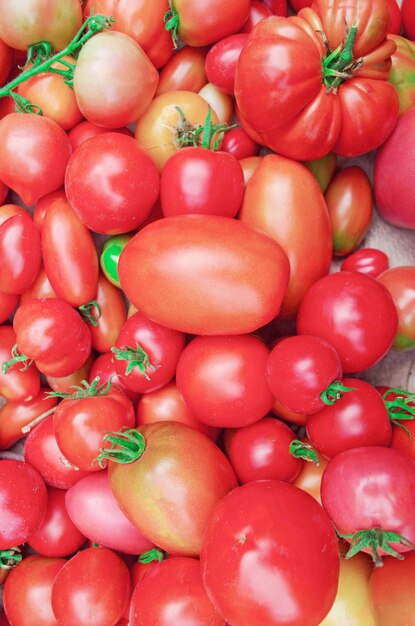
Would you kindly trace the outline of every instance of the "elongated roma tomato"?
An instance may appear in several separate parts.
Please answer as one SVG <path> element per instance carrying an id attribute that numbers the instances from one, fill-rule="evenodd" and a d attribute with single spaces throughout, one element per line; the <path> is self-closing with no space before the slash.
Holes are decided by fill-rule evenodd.
<path id="1" fill-rule="evenodd" d="M 119 274 L 121 285 L 127 296 L 140 311 L 156 322 L 173 329 L 195 334 L 243 334 L 248 333 L 271 321 L 277 314 L 286 289 L 289 273 L 288 260 L 282 248 L 270 238 L 231 218 L 221 216 L 193 215 L 181 215 L 156 221 L 142 229 L 124 248 L 119 260 Z"/>

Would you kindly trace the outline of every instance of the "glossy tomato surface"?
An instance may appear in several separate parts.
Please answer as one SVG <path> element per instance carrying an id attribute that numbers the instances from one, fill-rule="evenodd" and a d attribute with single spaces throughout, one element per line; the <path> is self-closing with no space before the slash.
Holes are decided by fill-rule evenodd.
<path id="1" fill-rule="evenodd" d="M 393 344 L 393 348 L 400 351 L 411 350 L 415 345 L 415 266 L 399 266 L 391 268 L 382 273 L 378 278 L 379 282 L 385 286 L 391 294 L 397 310 L 398 316 L 398 327 L 396 336 Z"/>

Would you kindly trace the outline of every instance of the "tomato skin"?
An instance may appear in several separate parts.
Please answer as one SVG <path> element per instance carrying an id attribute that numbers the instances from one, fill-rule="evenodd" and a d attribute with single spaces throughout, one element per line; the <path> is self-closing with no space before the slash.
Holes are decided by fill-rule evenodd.
<path id="1" fill-rule="evenodd" d="M 67 202 L 62 201 L 47 209 L 42 225 L 41 231 L 42 253 L 46 274 L 57 297 L 76 307 L 84 304 L 94 299 L 97 292 L 98 270 L 98 257 L 94 241 L 91 234 Z"/>
<path id="2" fill-rule="evenodd" d="M 380 394 L 376 389 L 366 382 L 358 379 L 347 379 L 342 379 L 342 384 L 352 389 L 331 406 L 327 406 L 307 418 L 306 426 L 308 438 L 316 449 L 330 459 L 346 449 L 368 446 L 382 446 L 387 447 L 391 444 L 392 426 L 385 404 Z"/>
<path id="3" fill-rule="evenodd" d="M 230 124 L 233 113 L 233 101 L 232 97 L 224 93 L 214 85 L 212 83 L 208 83 L 197 93 L 206 101 L 210 107 L 217 115 L 220 122 Z"/>
<path id="4" fill-rule="evenodd" d="M 396 307 L 398 315 L 398 327 L 396 336 L 393 345 L 393 349 L 401 351 L 411 350 L 415 345 L 415 266 L 398 266 L 387 270 L 378 276 L 378 281 L 386 287 L 390 293 L 392 297 Z"/>
<path id="5" fill-rule="evenodd" d="M 364 238 L 369 228 L 373 211 L 373 200 L 370 180 L 364 170 L 357 166 L 351 166 L 345 168 L 338 173 L 331 182 L 325 194 L 325 198 L 331 222 L 333 241 L 333 254 L 337 256 L 344 256 L 355 250 Z"/>
<path id="6" fill-rule="evenodd" d="M 221 150 L 233 155 L 237 159 L 239 160 L 258 155 L 259 149 L 259 145 L 252 140 L 243 129 L 238 127 L 239 128 L 234 128 L 227 132 L 221 144 Z"/>
<path id="7" fill-rule="evenodd" d="M 12 315 L 16 308 L 19 300 L 19 297 L 15 294 L 8 294 L 0 291 L 0 325 L 8 319 L 10 315 Z"/>
<path id="8" fill-rule="evenodd" d="M 288 5 L 286 0 L 263 0 L 263 2 L 272 12 L 272 13 L 276 15 L 287 16 L 288 12 Z"/>
<path id="9" fill-rule="evenodd" d="M 290 444 L 296 437 L 293 431 L 284 423 L 274 418 L 266 417 L 253 424 L 237 429 L 226 429 L 224 433 L 224 450 L 234 469 L 240 484 L 258 480 L 280 480 L 288 482 L 293 482 L 302 468 L 303 461 L 292 456 L 289 450 Z"/>
<path id="10" fill-rule="evenodd" d="M 150 212 L 159 194 L 159 176 L 151 159 L 133 138 L 117 133 L 106 133 L 95 137 L 84 143 L 74 152 L 68 164 L 65 177 L 65 188 L 69 203 L 84 224 L 92 231 L 105 234 L 119 234 L 138 228 Z"/>
<path id="11" fill-rule="evenodd" d="M 336 595 L 339 567 L 337 542 L 333 528 L 323 509 L 308 495 L 288 483 L 264 480 L 251 482 L 236 489 L 226 496 L 215 508 L 205 532 L 201 556 L 202 577 L 209 596 L 228 622 L 240 626 L 259 623 L 275 626 L 313 626 L 318 625 L 330 608 Z M 300 559 L 304 549 L 307 553 L 307 560 Z M 287 600 L 275 604 L 275 597 Z M 252 577 L 252 567 L 257 574 Z M 305 517 L 309 523 L 303 524 Z M 292 565 L 300 562 L 301 566 Z"/>
<path id="12" fill-rule="evenodd" d="M 334 153 L 331 152 L 320 159 L 308 161 L 305 161 L 304 164 L 315 177 L 324 195 L 336 171 L 337 157 Z"/>
<path id="13" fill-rule="evenodd" d="M 373 248 L 362 248 L 349 255 L 342 263 L 340 269 L 343 271 L 357 271 L 376 278 L 383 272 L 389 269 L 389 258 L 383 251 Z"/>
<path id="14" fill-rule="evenodd" d="M 46 377 L 47 383 L 53 391 L 61 393 L 73 393 L 73 387 L 79 385 L 85 380 L 87 380 L 93 360 L 92 355 L 90 355 L 83 365 L 76 371 L 66 376 L 62 377 L 47 375 Z"/>
<path id="15" fill-rule="evenodd" d="M 109 549 L 101 547 L 93 547 L 79 552 L 64 565 L 55 577 L 52 588 L 52 607 L 58 624 L 62 626 L 111 626 L 116 623 L 121 616 L 130 596 L 130 590 L 131 584 L 128 569 L 122 559 Z"/>
<path id="16" fill-rule="evenodd" d="M 66 492 L 65 499 L 66 507 L 69 515 L 75 525 L 89 540 L 108 548 L 128 554 L 140 554 L 155 547 L 127 518 L 120 509 L 111 491 L 106 470 L 89 475 L 79 481 Z"/>
<path id="17" fill-rule="evenodd" d="M 411 592 L 415 579 L 415 554 L 411 552 L 406 555 L 404 561 L 399 561 L 395 558 L 387 556 L 383 558 L 383 567 L 375 568 L 370 579 L 369 588 L 370 602 L 376 621 L 376 626 L 395 626 L 395 624 L 406 624 L 410 626 L 414 624 L 415 607 L 414 598 Z"/>
<path id="18" fill-rule="evenodd" d="M 126 388 L 122 379 L 116 374 L 113 354 L 110 352 L 99 355 L 94 361 L 91 367 L 88 380 L 91 384 L 96 377 L 100 377 L 100 384 L 105 385 L 108 383 L 111 378 L 112 388 L 120 391 L 123 393 L 134 403 L 136 403 L 141 395 L 131 391 Z"/>
<path id="19" fill-rule="evenodd" d="M 21 461 L 1 459 L 0 464 L 0 492 L 2 505 L 0 509 L 0 550 L 7 549 L 25 542 L 30 535 L 39 528 L 46 513 L 47 501 L 47 494 L 45 485 L 39 473 L 29 464 Z"/>
<path id="20" fill-rule="evenodd" d="M 234 96 L 234 87 L 236 66 L 240 53 L 247 41 L 248 35 L 244 33 L 239 33 L 227 37 L 220 40 L 214 45 L 210 49 L 206 57 L 205 67 L 208 80 L 215 85 L 225 93 Z"/>
<path id="21" fill-rule="evenodd" d="M 246 33 L 250 33 L 257 24 L 261 20 L 270 16 L 274 14 L 261 0 L 251 0 L 251 4 L 249 13 L 248 18 L 242 27 L 241 32 Z"/>
<path id="22" fill-rule="evenodd" d="M 2 224 L 11 217 L 18 215 L 21 216 L 29 217 L 28 211 L 20 206 L 15 204 L 5 204 L 0 206 L 0 225 L 4 225 Z"/>
<path id="23" fill-rule="evenodd" d="M 123 134 L 132 137 L 133 133 L 126 127 L 121 128 L 109 129 L 95 124 L 87 120 L 83 120 L 71 129 L 68 134 L 72 147 L 73 151 L 87 140 L 98 135 L 110 132 L 114 132 Z"/>
<path id="24" fill-rule="evenodd" d="M 203 535 L 209 517 L 216 503 L 227 493 L 237 485 L 236 478 L 229 462 L 219 448 L 207 437 L 194 429 L 175 422 L 160 422 L 139 427 L 138 431 L 144 436 L 146 443 L 145 453 L 138 460 L 126 465 L 122 465 L 109 461 L 109 476 L 111 488 L 120 507 L 126 515 L 143 533 L 149 540 L 170 553 L 186 556 L 198 556 Z"/>
<path id="25" fill-rule="evenodd" d="M 9 448 L 27 433 L 21 430 L 33 421 L 37 417 L 56 406 L 57 402 L 57 398 L 47 397 L 48 390 L 45 388 L 40 390 L 40 393 L 30 401 L 20 402 L 7 402 L 0 410 L 0 420 L 1 424 L 0 435 L 0 449 L 5 450 Z"/>
<path id="26" fill-rule="evenodd" d="M 233 219 L 220 216 L 186 215 L 166 218 L 152 223 L 135 235 L 122 252 L 119 263 L 119 274 L 121 285 L 129 300 L 151 319 L 170 328 L 194 334 L 243 334 L 251 332 L 271 320 L 277 313 L 286 288 L 289 270 L 286 255 L 277 243 L 268 237 Z"/>
<path id="27" fill-rule="evenodd" d="M 318 466 L 313 463 L 308 462 L 304 463 L 300 472 L 293 484 L 300 489 L 306 492 L 321 504 L 321 480 L 325 470 L 329 462 L 327 458 L 320 454 L 319 457 L 319 464 Z M 303 438 L 302 441 L 310 443 L 307 439 Z"/>
<path id="28" fill-rule="evenodd" d="M 92 325 L 90 329 L 93 348 L 97 351 L 102 353 L 109 352 L 114 345 L 123 325 L 126 321 L 127 316 L 124 302 L 120 290 L 110 283 L 103 274 L 99 274 L 96 295 L 94 299 L 98 302 L 101 312 L 97 322 L 97 326 Z"/>
<path id="29" fill-rule="evenodd" d="M 210 601 L 204 588 L 198 560 L 185 557 L 176 557 L 158 563 L 137 583 L 131 600 L 130 619 L 131 626 L 152 626 L 156 624 L 179 623 L 183 624 L 187 623 L 193 626 L 225 626 L 225 621 Z"/>
<path id="30" fill-rule="evenodd" d="M 9 75 L 12 65 L 13 56 L 12 49 L 0 38 L 0 86 L 2 86 L 6 81 Z"/>
<path id="31" fill-rule="evenodd" d="M 11 113 L 0 121 L 0 179 L 18 194 L 26 205 L 34 204 L 41 196 L 58 188 L 62 185 L 66 168 L 71 152 L 70 142 L 64 130 L 54 121 L 45 117 L 36 115 L 22 115 L 18 113 Z"/>
<path id="32" fill-rule="evenodd" d="M 53 580 L 66 561 L 60 558 L 50 558 L 42 556 L 28 556 L 10 573 L 7 583 L 4 588 L 4 605 L 6 613 L 12 624 L 18 626 L 34 626 L 38 624 L 45 626 L 57 626 L 57 621 L 52 610 L 51 601 L 51 591 Z"/>
<path id="33" fill-rule="evenodd" d="M 5 374 L 0 369 L 0 395 L 8 401 L 15 402 L 20 402 L 29 401 L 38 396 L 40 389 L 40 383 L 39 372 L 34 364 L 30 364 L 28 368 L 24 369 L 21 363 L 14 363 Z M 16 334 L 12 326 L 6 325 L 0 326 L 0 363 L 8 362 L 11 358 L 11 352 L 16 343 Z"/>
<path id="34" fill-rule="evenodd" d="M 392 298 L 387 289 L 376 280 L 361 273 L 341 271 L 325 277 L 316 282 L 307 292 L 300 306 L 297 318 L 297 333 L 318 336 L 331 343 L 339 354 L 343 368 L 343 373 L 353 373 L 362 371 L 371 367 L 381 360 L 392 346 L 398 326 L 398 315 Z M 347 308 L 343 305 L 346 300 Z"/>
<path id="35" fill-rule="evenodd" d="M 244 191 L 244 183 L 242 169 L 237 159 L 230 154 L 222 151 L 216 152 L 197 147 L 189 147 L 172 155 L 164 167 L 161 176 L 160 196 L 163 215 L 169 217 L 174 215 L 193 214 L 222 215 L 226 217 L 235 217 L 242 203 Z"/>
<path id="36" fill-rule="evenodd" d="M 388 79 L 390 83 L 394 86 L 397 91 L 399 99 L 399 111 L 400 115 L 415 105 L 415 88 L 414 84 L 415 68 L 415 43 L 401 36 L 399 36 L 399 30 L 396 35 L 389 35 L 388 38 L 392 40 L 396 45 L 396 51 L 392 56 L 392 65 Z"/>
<path id="37" fill-rule="evenodd" d="M 268 155 L 263 158 L 247 183 L 242 207 L 238 217 L 245 224 L 263 231 L 279 243 L 287 255 L 290 265 L 290 278 L 279 316 L 285 318 L 293 318 L 307 289 L 329 271 L 332 254 L 331 231 L 327 207 L 320 189 L 314 177 L 303 165 L 277 155 Z M 313 231 L 313 239 L 308 235 Z"/>
<path id="38" fill-rule="evenodd" d="M 155 95 L 157 96 L 170 91 L 183 90 L 197 93 L 208 81 L 205 71 L 205 60 L 207 52 L 206 48 L 196 48 L 189 46 L 183 46 L 181 49 L 177 50 L 167 63 L 164 66 L 160 73 L 159 83 Z"/>
<path id="39" fill-rule="evenodd" d="M 402 0 L 401 10 L 403 26 L 405 35 L 411 40 L 415 40 L 415 25 L 414 8 L 415 8 L 413 0 Z"/>
<path id="40" fill-rule="evenodd" d="M 33 221 L 29 215 L 15 215 L 0 225 L 0 290 L 6 293 L 21 294 L 33 283 L 40 268 L 41 260 L 41 250 L 39 233 Z"/>

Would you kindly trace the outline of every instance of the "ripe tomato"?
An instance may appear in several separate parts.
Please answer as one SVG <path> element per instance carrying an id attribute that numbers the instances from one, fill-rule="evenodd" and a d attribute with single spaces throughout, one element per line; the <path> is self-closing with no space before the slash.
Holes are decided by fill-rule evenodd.
<path id="1" fill-rule="evenodd" d="M 109 352 L 114 345 L 125 321 L 127 316 L 124 301 L 120 290 L 110 283 L 104 275 L 100 274 L 98 277 L 98 282 L 96 295 L 94 299 L 98 304 L 100 308 L 100 312 L 99 317 L 94 324 L 90 326 L 93 348 L 97 351 L 102 353 Z"/>
<path id="2" fill-rule="evenodd" d="M 405 35 L 411 40 L 415 40 L 415 15 L 414 8 L 415 10 L 415 5 L 413 0 L 402 0 L 401 10 L 403 26 Z"/>
<path id="3" fill-rule="evenodd" d="M 1 425 L 0 432 L 0 449 L 4 450 L 11 447 L 17 441 L 23 437 L 31 430 L 33 421 L 46 413 L 53 412 L 57 402 L 57 398 L 46 396 L 49 390 L 45 388 L 40 390 L 39 394 L 31 400 L 16 402 L 7 402 L 0 410 L 0 421 Z"/>
<path id="4" fill-rule="evenodd" d="M 331 152 L 321 158 L 314 160 L 304 161 L 304 164 L 315 177 L 323 193 L 325 193 L 336 171 L 337 161 L 337 156 Z"/>
<path id="5" fill-rule="evenodd" d="M 228 622 L 242 626 L 261 623 L 270 626 L 314 626 L 320 623 L 329 610 L 335 598 L 338 581 L 339 561 L 336 536 L 327 514 L 310 496 L 290 484 L 279 481 L 262 480 L 251 482 L 234 490 L 216 506 L 208 523 L 203 542 L 201 557 L 202 576 L 209 596 Z"/>
<path id="6" fill-rule="evenodd" d="M 14 204 L 5 204 L 0 206 L 0 226 L 11 217 L 13 217 L 17 215 L 22 216 L 28 217 L 29 215 L 28 211 L 22 207 L 18 205 Z"/>
<path id="7" fill-rule="evenodd" d="M 29 288 L 34 281 L 40 268 L 41 260 L 41 249 L 39 233 L 29 213 L 11 217 L 0 225 L 0 291 L 11 294 L 21 294 Z"/>
<path id="8" fill-rule="evenodd" d="M 181 90 L 190 91 L 197 93 L 208 81 L 205 71 L 205 60 L 207 52 L 206 48 L 195 48 L 185 45 L 181 49 L 176 51 L 160 72 L 160 78 L 158 86 L 156 90 L 156 96 L 173 91 Z"/>
<path id="9" fill-rule="evenodd" d="M 259 145 L 252 140 L 242 128 L 236 127 L 238 128 L 233 128 L 226 133 L 221 145 L 221 150 L 229 153 L 239 160 L 257 155 L 259 151 Z"/>
<path id="10" fill-rule="evenodd" d="M 389 38 L 393 40 L 397 47 L 392 57 L 392 65 L 388 79 L 397 91 L 399 99 L 399 113 L 403 113 L 415 105 L 415 90 L 413 80 L 415 69 L 415 43 L 403 37 L 399 37 L 399 30 L 397 35 L 389 35 Z"/>
<path id="11" fill-rule="evenodd" d="M 205 69 L 208 80 L 215 85 L 225 93 L 233 96 L 234 92 L 235 73 L 237 61 L 242 50 L 248 39 L 248 35 L 244 33 L 239 33 L 221 39 L 215 45 L 211 47 L 206 57 Z"/>
<path id="12" fill-rule="evenodd" d="M 297 318 L 297 333 L 319 336 L 332 344 L 340 356 L 344 373 L 360 372 L 373 366 L 384 357 L 391 347 L 397 331 L 398 317 L 395 305 L 387 289 L 376 280 L 359 272 L 349 272 L 341 271 L 322 278 L 309 289 L 300 306 Z"/>
<path id="13" fill-rule="evenodd" d="M 259 21 L 274 14 L 261 0 L 251 0 L 251 3 L 248 18 L 244 24 L 241 30 L 242 33 L 250 33 Z"/>
<path id="14" fill-rule="evenodd" d="M 9 75 L 12 66 L 13 56 L 12 49 L 0 38 L 0 86 L 2 86 L 6 81 Z"/>
<path id="15" fill-rule="evenodd" d="M 398 624 L 406 624 L 410 626 L 414 623 L 415 607 L 414 597 L 412 591 L 415 580 L 415 553 L 408 553 L 403 561 L 399 561 L 391 557 L 385 557 L 383 561 L 383 567 L 374 569 L 369 584 L 370 602 L 376 622 L 376 626 L 394 626 Z"/>
<path id="16" fill-rule="evenodd" d="M 319 465 L 308 462 L 304 463 L 300 472 L 293 484 L 300 489 L 306 492 L 321 504 L 321 480 L 325 470 L 329 462 L 327 458 L 320 454 L 319 455 Z M 309 441 L 303 438 L 302 440 L 309 444 Z"/>
<path id="17" fill-rule="evenodd" d="M 48 375 L 46 377 L 47 383 L 54 392 L 65 393 L 72 392 L 74 386 L 83 384 L 81 383 L 88 378 L 93 359 L 91 354 L 81 367 L 73 373 L 63 377 L 60 377 Z"/>
<path id="18" fill-rule="evenodd" d="M 263 0 L 263 2 L 272 12 L 272 13 L 276 15 L 287 16 L 288 12 L 288 7 L 287 0 Z"/>
<path id="19" fill-rule="evenodd" d="M 393 345 L 394 349 L 403 351 L 410 350 L 415 347 L 415 266 L 399 266 L 387 270 L 378 277 L 379 282 L 385 286 L 391 294 L 397 310 L 398 316 L 398 327 L 396 336 Z"/>
<path id="20" fill-rule="evenodd" d="M 223 92 L 211 83 L 207 83 L 198 93 L 209 105 L 212 111 L 215 112 L 218 118 L 220 123 L 230 124 L 233 113 L 233 98 Z M 219 133 L 219 140 L 223 136 Z"/>
<path id="21" fill-rule="evenodd" d="M 120 391 L 123 393 L 134 403 L 136 403 L 141 395 L 127 389 L 124 384 L 123 380 L 119 378 L 115 370 L 114 358 L 112 353 L 108 352 L 100 355 L 94 360 L 89 374 L 88 381 L 91 384 L 99 376 L 101 386 L 102 385 L 107 385 L 111 378 L 112 388 Z"/>
<path id="22" fill-rule="evenodd" d="M 344 271 L 355 271 L 363 273 L 375 278 L 376 278 L 383 272 L 389 268 L 389 260 L 387 255 L 381 250 L 373 248 L 361 248 L 347 257 L 342 263 L 340 269 Z"/>
<path id="23" fill-rule="evenodd" d="M 119 234 L 138 228 L 150 212 L 159 195 L 159 176 L 151 159 L 133 138 L 112 132 L 99 135 L 82 144 L 73 154 L 68 164 L 65 177 L 65 188 L 69 203 L 85 225 L 95 232 L 107 234 Z"/>
<path id="24" fill-rule="evenodd" d="M 243 334 L 248 333 L 267 323 L 277 315 L 287 285 L 289 270 L 287 258 L 281 247 L 265 235 L 236 220 L 220 216 L 194 215 L 184 215 L 162 219 L 150 224 L 131 239 L 122 252 L 119 264 L 119 275 L 122 287 L 128 298 L 147 316 L 157 322 L 171 328 L 194 334 Z"/>
<path id="25" fill-rule="evenodd" d="M 13 402 L 22 402 L 32 400 L 38 396 L 40 389 L 40 383 L 39 372 L 34 364 L 30 364 L 27 368 L 24 363 L 16 362 L 8 368 L 8 363 L 11 357 L 13 349 L 16 343 L 16 334 L 12 326 L 6 325 L 0 326 L 0 362 L 3 366 L 0 370 L 0 394 L 5 400 Z"/>

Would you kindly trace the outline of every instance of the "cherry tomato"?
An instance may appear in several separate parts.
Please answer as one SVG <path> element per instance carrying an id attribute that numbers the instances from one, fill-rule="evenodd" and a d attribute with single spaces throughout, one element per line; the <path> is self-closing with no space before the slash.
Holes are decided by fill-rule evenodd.
<path id="1" fill-rule="evenodd" d="M 122 378 L 119 378 L 115 370 L 115 365 L 113 355 L 111 352 L 99 355 L 94 361 L 89 374 L 88 381 L 91 385 L 95 378 L 99 377 L 101 385 L 107 385 L 110 380 L 113 388 L 118 390 L 125 394 L 132 402 L 136 403 L 141 395 L 131 391 L 126 388 Z"/>
<path id="2" fill-rule="evenodd" d="M 9 362 L 12 357 L 12 351 L 16 344 L 16 334 L 12 326 L 2 325 L 0 328 L 0 362 L 2 365 L 0 372 L 0 395 L 8 401 L 17 402 L 31 401 L 38 396 L 40 389 L 40 383 L 39 372 L 34 364 L 28 364 L 17 362 L 6 368 L 5 365 Z"/>
<path id="3" fill-rule="evenodd" d="M 0 290 L 5 293 L 20 294 L 27 290 L 34 281 L 40 268 L 41 260 L 41 250 L 39 233 L 31 217 L 27 214 L 12 216 L 0 225 Z"/>
<path id="4" fill-rule="evenodd" d="M 413 625 L 415 610 L 414 598 L 412 591 L 415 578 L 415 553 L 408 553 L 403 561 L 390 557 L 384 557 L 383 567 L 374 569 L 369 583 L 370 603 L 372 608 L 376 626 L 394 626 L 398 624 L 404 624 Z"/>
<path id="5" fill-rule="evenodd" d="M 0 410 L 0 421 L 1 425 L 0 432 L 0 449 L 4 450 L 11 447 L 17 441 L 26 435 L 31 430 L 33 421 L 48 413 L 52 413 L 57 403 L 57 398 L 47 396 L 49 390 L 45 388 L 40 390 L 39 394 L 31 400 L 22 402 L 7 402 Z"/>
<path id="6" fill-rule="evenodd" d="M 160 80 L 155 94 L 156 96 L 173 91 L 181 90 L 190 91 L 197 93 L 208 81 L 205 71 L 205 60 L 207 52 L 206 48 L 196 48 L 185 45 L 175 53 L 162 69 L 160 73 Z"/>
<path id="7" fill-rule="evenodd" d="M 249 13 L 248 18 L 242 27 L 241 32 L 246 33 L 250 33 L 259 21 L 273 15 L 273 13 L 270 8 L 265 5 L 261 0 L 251 0 L 250 10 Z"/>
<path id="8" fill-rule="evenodd" d="M 248 34 L 240 33 L 223 38 L 211 47 L 206 57 L 205 68 L 208 80 L 215 85 L 225 93 L 233 96 L 234 92 L 235 71 L 238 58 L 248 38 Z"/>
<path id="9" fill-rule="evenodd" d="M 233 128 L 226 133 L 221 144 L 221 150 L 232 155 L 239 160 L 257 155 L 259 150 L 259 145 L 252 140 L 242 128 L 236 127 L 238 128 Z"/>
<path id="10" fill-rule="evenodd" d="M 415 6 L 413 0 L 402 0 L 401 10 L 403 26 L 405 35 L 411 40 L 415 40 L 415 21 L 414 12 Z"/>
<path id="11" fill-rule="evenodd" d="M 120 290 L 110 283 L 104 275 L 100 274 L 98 278 L 97 290 L 95 300 L 98 303 L 100 312 L 97 320 L 90 328 L 93 348 L 97 351 L 102 353 L 109 352 L 114 345 L 119 334 L 127 317 L 124 301 Z"/>
<path id="12" fill-rule="evenodd" d="M 355 271 L 363 273 L 375 278 L 376 278 L 383 272 L 389 268 L 389 257 L 382 251 L 375 248 L 362 248 L 349 255 L 342 263 L 340 269 L 344 271 Z"/>
<path id="13" fill-rule="evenodd" d="M 396 336 L 393 345 L 393 349 L 402 351 L 409 350 L 415 347 L 415 266 L 400 266 L 385 270 L 378 278 L 379 282 L 387 288 L 392 297 L 398 313 L 398 327 Z"/>
<path id="14" fill-rule="evenodd" d="M 124 134 L 131 137 L 134 134 L 127 128 L 110 129 L 99 126 L 87 120 L 83 120 L 72 128 L 68 133 L 68 137 L 71 143 L 73 151 L 87 140 L 100 134 L 103 134 L 109 132 L 114 132 Z"/>
<path id="15" fill-rule="evenodd" d="M 344 373 L 360 372 L 374 365 L 383 358 L 391 347 L 397 331 L 398 319 L 395 305 L 387 289 L 376 280 L 361 273 L 341 271 L 325 277 L 316 282 L 307 292 L 300 306 L 297 318 L 297 333 L 318 336 L 330 342 L 338 352 L 342 363 Z"/>

